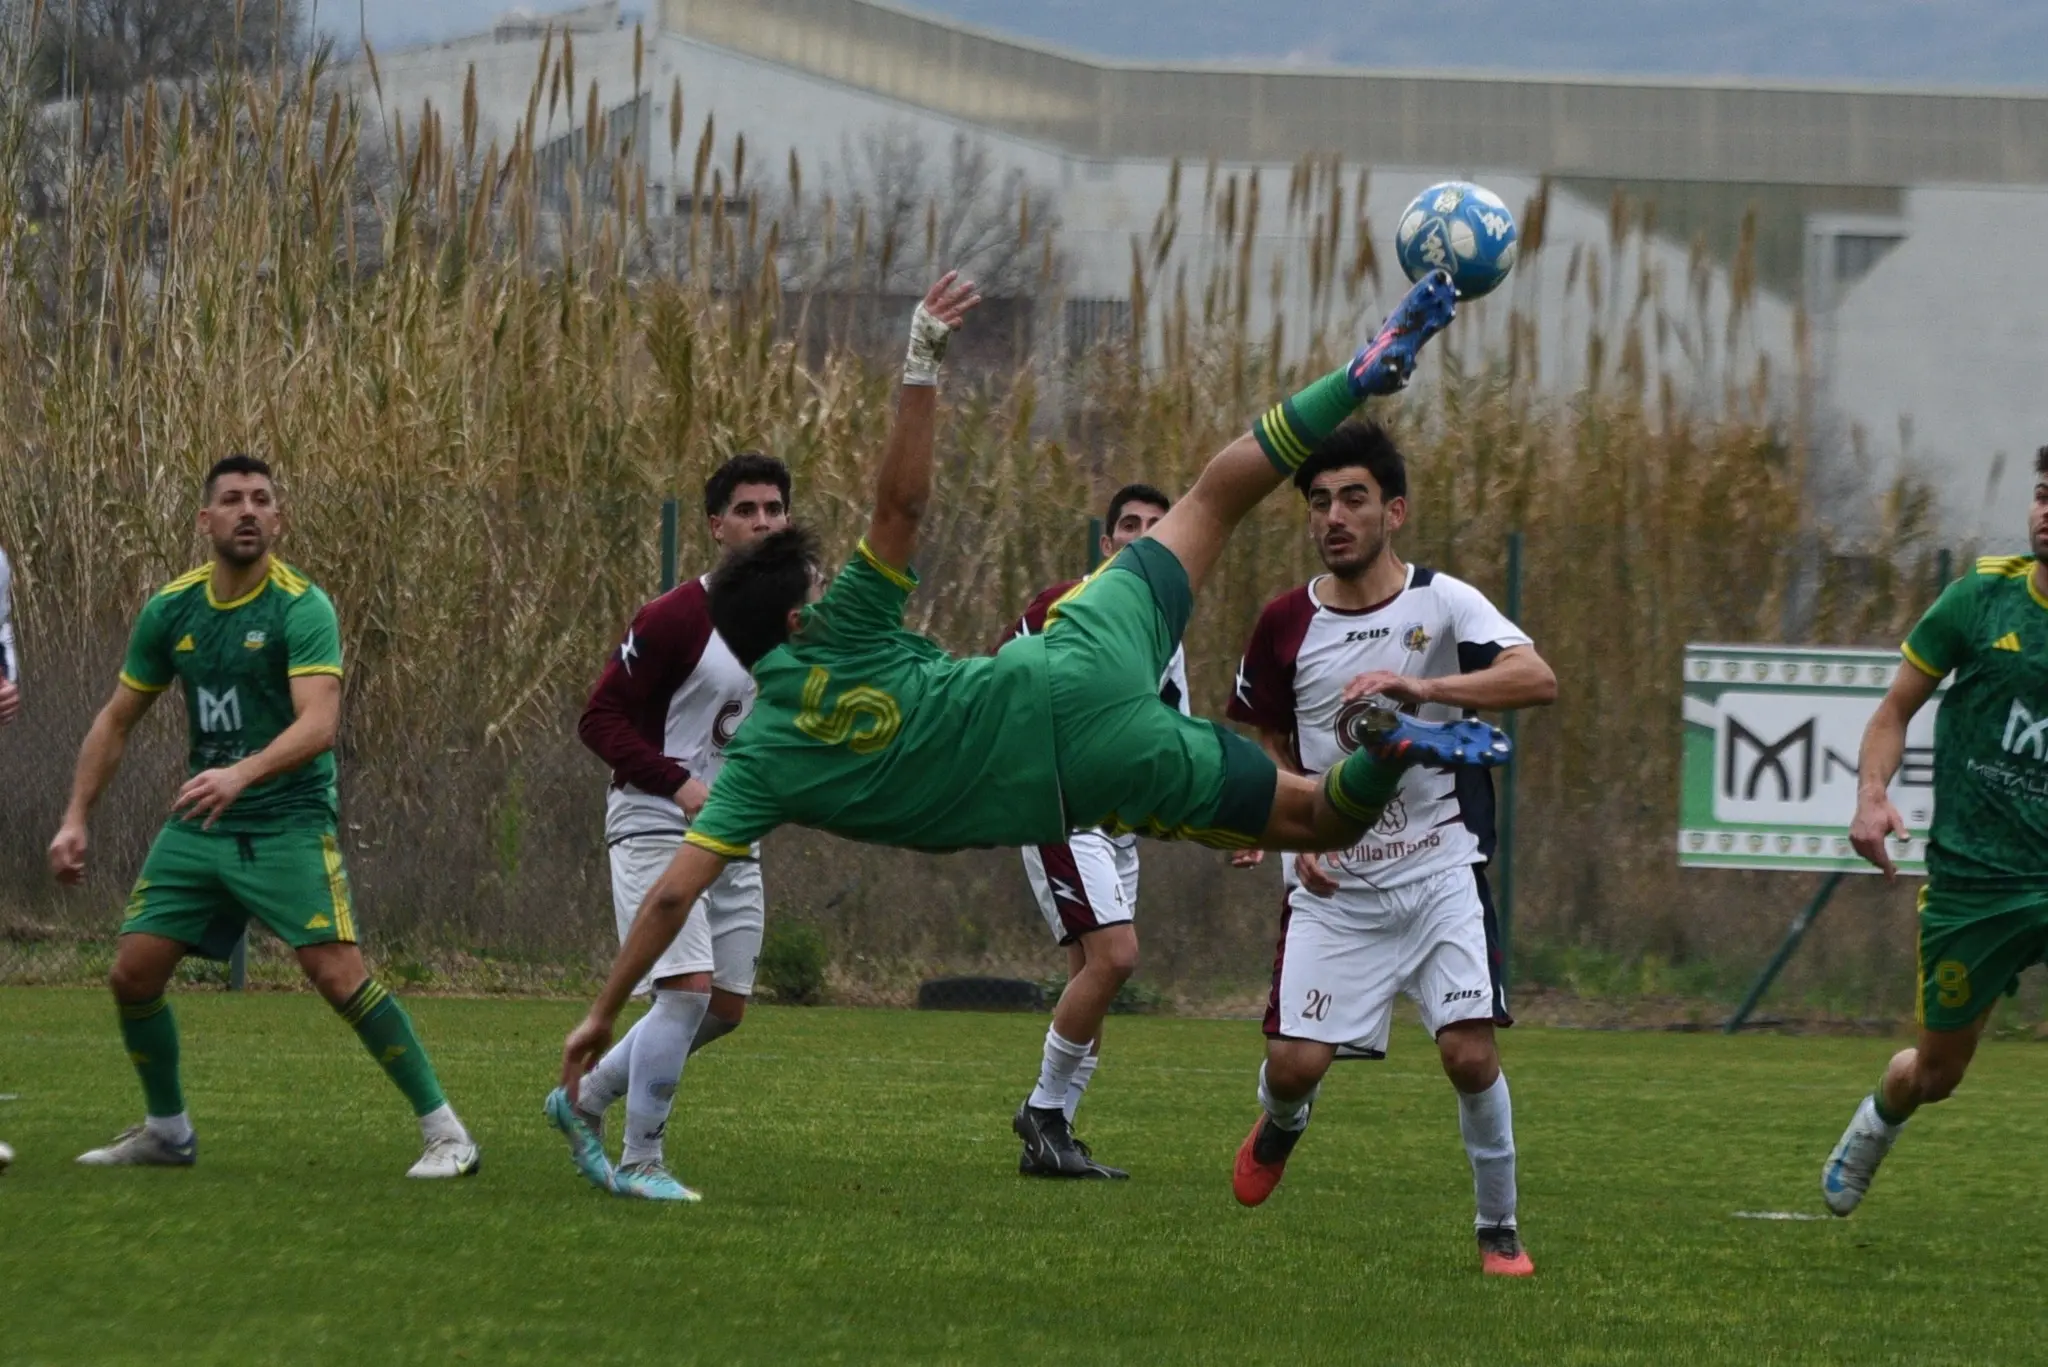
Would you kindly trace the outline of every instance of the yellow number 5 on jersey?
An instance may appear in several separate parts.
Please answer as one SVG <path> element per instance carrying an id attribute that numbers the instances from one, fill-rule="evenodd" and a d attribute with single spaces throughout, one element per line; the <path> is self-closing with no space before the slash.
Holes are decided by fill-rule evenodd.
<path id="1" fill-rule="evenodd" d="M 826 745 L 846 744 L 855 754 L 871 754 L 888 746 L 901 728 L 901 713 L 897 701 L 886 692 L 869 686 L 856 686 L 841 693 L 828 716 L 821 710 L 829 678 L 828 670 L 814 666 L 809 672 L 802 696 L 803 708 L 794 723 L 803 733 Z"/>

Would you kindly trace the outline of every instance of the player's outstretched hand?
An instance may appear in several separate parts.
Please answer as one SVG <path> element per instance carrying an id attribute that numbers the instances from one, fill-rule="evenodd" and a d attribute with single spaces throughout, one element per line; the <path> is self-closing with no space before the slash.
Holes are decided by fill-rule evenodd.
<path id="1" fill-rule="evenodd" d="M 1265 853 L 1262 849 L 1233 850 L 1228 857 L 1228 862 L 1231 867 L 1239 869 L 1248 869 L 1260 867 L 1264 863 Z"/>
<path id="2" fill-rule="evenodd" d="M 66 822 L 60 829 L 49 846 L 48 859 L 53 876 L 63 885 L 76 885 L 84 877 L 88 839 L 85 827 Z"/>
<path id="3" fill-rule="evenodd" d="M 982 297 L 977 291 L 974 282 L 960 279 L 957 271 L 949 271 L 932 286 L 922 302 L 923 309 L 951 330 L 957 330 L 962 324 L 967 314 L 982 302 Z"/>
<path id="4" fill-rule="evenodd" d="M 572 1101 L 577 1097 L 581 1079 L 594 1068 L 612 1043 L 612 1024 L 590 1015 L 567 1035 L 564 1048 L 561 1081 Z"/>
<path id="5" fill-rule="evenodd" d="M 1901 815 L 1887 797 L 1874 801 L 1860 801 L 1850 829 L 1851 843 L 1857 853 L 1883 873 L 1888 883 L 1896 881 L 1898 871 L 1891 856 L 1888 840 L 1894 836 L 1901 840 L 1910 839 L 1910 833 Z"/>

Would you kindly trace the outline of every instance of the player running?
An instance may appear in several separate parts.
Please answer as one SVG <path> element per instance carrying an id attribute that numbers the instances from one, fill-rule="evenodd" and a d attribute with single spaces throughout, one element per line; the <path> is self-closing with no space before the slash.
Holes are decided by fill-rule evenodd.
<path id="1" fill-rule="evenodd" d="M 1500 1065 L 1494 1027 L 1509 1025 L 1493 909 L 1483 867 L 1494 849 L 1493 790 L 1486 771 L 1419 765 L 1408 770 L 1377 824 L 1341 854 L 1299 854 L 1284 873 L 1282 928 L 1265 1028 L 1269 1043 L 1257 1090 L 1263 1111 L 1237 1154 L 1232 1187 L 1240 1203 L 1257 1206 L 1271 1194 L 1308 1123 L 1319 1084 L 1336 1057 L 1384 1058 L 1395 995 L 1404 992 L 1415 1001 L 1458 1099 L 1460 1127 L 1474 1176 L 1482 1270 L 1492 1275 L 1530 1275 L 1534 1268 L 1517 1235 L 1515 1157 L 1509 1089 Z M 1267 750 L 1284 769 L 1312 776 L 1331 771 L 1361 747 L 1363 720 L 1384 703 L 1436 720 L 1550 703 L 1557 681 L 1528 638 L 1472 585 L 1400 559 L 1391 543 L 1408 512 L 1405 464 L 1393 440 L 1375 424 L 1344 424 L 1295 470 L 1294 481 L 1307 500 L 1309 532 L 1328 573 L 1276 599 L 1262 612 L 1245 653 L 1228 715 L 1258 727 Z"/>
<path id="2" fill-rule="evenodd" d="M 337 838 L 335 739 L 341 707 L 342 652 L 334 606 L 319 588 L 270 553 L 281 527 L 280 502 L 267 464 L 240 453 L 218 461 L 206 477 L 197 530 L 212 542 L 211 562 L 174 579 L 146 602 L 135 624 L 118 684 L 81 746 L 69 807 L 48 852 L 57 879 L 75 885 L 85 872 L 90 810 L 111 782 L 133 726 L 175 679 L 184 684 L 191 774 L 171 803 L 171 816 L 151 847 L 129 900 L 110 977 L 123 1039 L 143 1086 L 147 1119 L 77 1160 L 89 1166 L 190 1166 L 198 1144 L 181 1089 L 178 1030 L 164 992 L 179 961 L 189 953 L 224 961 L 255 917 L 293 949 L 309 981 L 349 1025 L 414 1108 L 426 1148 L 407 1176 L 446 1179 L 476 1172 L 481 1152 L 449 1105 L 405 1009 L 368 973 L 356 941 L 351 894 Z"/>
<path id="3" fill-rule="evenodd" d="M 1439 272 L 1415 287 L 1357 358 L 1261 416 L 1255 427 L 1212 460 L 1194 487 L 1152 530 L 1051 607 L 1044 634 L 1017 638 L 994 655 L 957 659 L 901 625 L 916 578 L 910 567 L 931 490 L 936 381 L 948 339 L 980 297 L 949 273 L 916 310 L 895 420 L 878 474 L 871 520 L 854 556 L 826 589 L 814 538 L 794 526 L 726 559 L 711 579 L 711 613 L 718 632 L 757 681 L 758 698 L 683 846 L 642 906 L 605 989 L 564 1043 L 563 1085 L 572 1086 L 608 1046 L 619 1010 L 719 873 L 777 825 L 796 822 L 856 840 L 931 851 L 1058 842 L 1072 829 L 1106 827 L 1237 848 L 1345 849 L 1376 821 L 1410 763 L 1496 764 L 1507 758 L 1506 738 L 1478 723 L 1428 726 L 1382 710 L 1367 727 L 1364 747 L 1319 783 L 1279 771 L 1262 750 L 1219 725 L 1185 717 L 1159 700 L 1157 689 L 1194 601 L 1232 529 L 1365 399 L 1405 385 L 1421 346 L 1452 319 L 1454 291 Z"/>
<path id="4" fill-rule="evenodd" d="M 1918 907 L 1917 1045 L 1895 1054 L 1874 1092 L 1862 1100 L 1822 1170 L 1822 1196 L 1835 1216 L 1852 1214 L 1909 1118 L 1922 1105 L 1946 1100 L 1961 1083 L 1998 997 L 2015 992 L 2022 970 L 2048 957 L 2048 674 L 2048 473 L 2048 446 L 2038 451 L 2029 526 L 2032 555 L 1979 559 L 1973 572 L 1949 584 L 1901 646 L 1904 662 L 1865 729 L 1859 757 L 1859 797 L 1850 834 L 1855 851 L 1894 881 L 1897 871 L 1885 842 L 1909 833 L 1887 790 L 1903 759 L 1907 725 L 1945 678 L 1954 675 L 1936 718 L 1933 784 L 1935 813 Z"/>
<path id="5" fill-rule="evenodd" d="M 675 853 L 706 799 L 728 744 L 753 705 L 754 682 L 711 626 L 706 576 L 690 580 L 642 607 L 595 685 L 577 731 L 582 741 L 613 769 L 606 807 L 606 830 L 617 928 L 623 944 L 640 904 Z M 574 1102 L 580 1124 L 560 1120 L 579 1170 L 598 1186 L 643 1199 L 695 1201 L 699 1197 L 670 1173 L 662 1155 L 665 1127 L 688 1055 L 739 1027 L 752 986 L 764 928 L 764 893 L 757 849 L 731 863 L 691 908 L 682 928 L 636 991 L 653 994 L 651 1008 L 586 1077 Z M 791 478 L 782 460 L 746 452 L 722 464 L 704 484 L 705 512 L 712 541 L 729 552 L 788 526 Z M 600 1144 L 604 1112 L 623 1095 L 627 1101 L 622 1163 L 614 1171 Z"/>
<path id="6" fill-rule="evenodd" d="M 1128 1172 L 1095 1162 L 1088 1147 L 1071 1134 L 1076 1110 L 1099 1062 L 1102 1025 L 1113 999 L 1135 969 L 1139 950 L 1134 922 L 1139 870 L 1136 834 L 1086 830 L 1072 833 L 1066 841 L 1026 847 L 1021 853 L 1032 892 L 1057 941 L 1068 950 L 1069 977 L 1046 1034 L 1038 1082 L 1017 1111 L 1012 1125 L 1022 1141 L 1019 1174 L 1030 1176 L 1124 1179 Z M 1140 482 L 1120 488 L 1109 501 L 1099 552 L 1107 559 L 1151 531 L 1171 506 L 1166 494 Z M 1043 633 L 1050 608 L 1080 583 L 1069 579 L 1041 591 L 1003 636 L 998 647 L 1019 635 Z M 1190 715 L 1184 651 L 1177 646 L 1160 681 L 1159 698 L 1185 715 Z"/>

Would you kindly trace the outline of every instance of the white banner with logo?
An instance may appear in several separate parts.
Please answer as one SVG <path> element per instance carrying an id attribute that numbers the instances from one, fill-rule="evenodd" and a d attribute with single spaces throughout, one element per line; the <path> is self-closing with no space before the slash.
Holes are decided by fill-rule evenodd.
<path id="1" fill-rule="evenodd" d="M 1864 727 L 1903 661 L 1895 651 L 1690 644 L 1685 655 L 1679 855 L 1684 866 L 1786 870 L 1874 872 L 1849 845 L 1848 828 L 1855 811 L 1858 751 Z M 1933 817 L 1933 737 L 1940 692 L 1909 724 L 1904 761 L 1890 791 L 1913 837 L 1894 844 L 1894 858 L 1902 872 L 1923 874 L 1927 833 Z"/>

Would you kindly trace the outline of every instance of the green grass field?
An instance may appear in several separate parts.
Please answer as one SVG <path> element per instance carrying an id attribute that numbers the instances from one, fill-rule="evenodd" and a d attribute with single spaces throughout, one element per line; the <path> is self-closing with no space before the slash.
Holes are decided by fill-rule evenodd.
<path id="1" fill-rule="evenodd" d="M 1281 1191 L 1256 1212 L 1230 1200 L 1227 1170 L 1251 1117 L 1259 1038 L 1253 1023 L 1117 1018 L 1080 1129 L 1104 1158 L 1135 1171 L 1127 1185 L 1022 1181 L 1006 1122 L 1034 1068 L 1042 1019 L 769 1008 L 692 1064 L 670 1134 L 671 1158 L 707 1198 L 699 1207 L 653 1207 L 603 1196 L 581 1182 L 538 1112 L 573 1003 L 425 998 L 410 1003 L 451 1094 L 486 1148 L 484 1172 L 461 1184 L 411 1184 L 400 1176 L 418 1147 L 407 1111 L 345 1029 L 312 996 L 179 997 L 189 1098 L 203 1141 L 195 1171 L 83 1171 L 70 1160 L 141 1113 L 106 1000 L 85 990 L 0 990 L 0 1131 L 20 1156 L 0 1185 L 0 1362 L 46 1362 L 1287 1363 L 2013 1363 L 2048 1360 L 2039 1305 L 2048 1273 L 2038 1214 L 2048 1102 L 2031 1045 L 1990 1044 L 1960 1098 L 1918 1120 L 1862 1213 L 1848 1223 L 1734 1219 L 1734 1211 L 1819 1211 L 1815 1173 L 1855 1101 L 1895 1045 L 1882 1040 L 1513 1031 L 1507 1045 L 1521 1150 L 1523 1224 L 1540 1276 L 1519 1285 L 1481 1279 L 1469 1231 L 1471 1193 L 1449 1094 L 1420 1031 L 1403 1026 L 1390 1061 L 1339 1066 Z"/>

